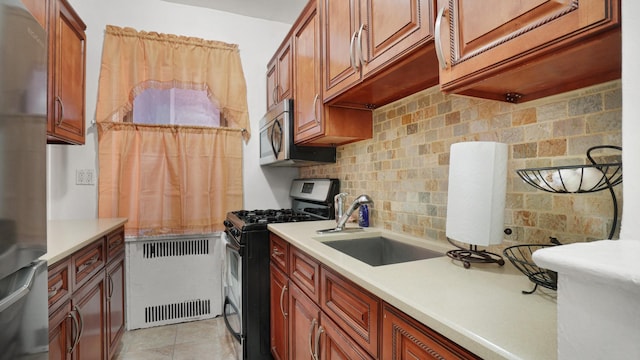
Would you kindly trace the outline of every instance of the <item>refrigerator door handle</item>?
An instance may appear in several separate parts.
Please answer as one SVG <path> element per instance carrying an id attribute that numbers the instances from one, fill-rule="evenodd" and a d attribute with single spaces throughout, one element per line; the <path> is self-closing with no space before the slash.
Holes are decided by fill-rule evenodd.
<path id="1" fill-rule="evenodd" d="M 39 273 L 42 266 L 46 266 L 46 261 L 41 261 L 34 264 L 28 268 L 20 270 L 25 273 L 20 274 L 20 279 L 21 283 L 17 286 L 16 285 L 17 290 L 0 300 L 0 313 L 7 309 L 15 303 L 27 295 L 31 289 L 33 285 L 35 277 Z"/>

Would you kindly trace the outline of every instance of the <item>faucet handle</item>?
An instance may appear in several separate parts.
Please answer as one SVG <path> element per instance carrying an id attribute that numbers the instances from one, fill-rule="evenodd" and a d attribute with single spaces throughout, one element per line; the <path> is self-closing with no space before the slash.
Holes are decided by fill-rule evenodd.
<path id="1" fill-rule="evenodd" d="M 334 203 L 335 217 L 336 221 L 341 218 L 344 212 L 344 201 L 349 193 L 343 192 L 334 196 Z"/>

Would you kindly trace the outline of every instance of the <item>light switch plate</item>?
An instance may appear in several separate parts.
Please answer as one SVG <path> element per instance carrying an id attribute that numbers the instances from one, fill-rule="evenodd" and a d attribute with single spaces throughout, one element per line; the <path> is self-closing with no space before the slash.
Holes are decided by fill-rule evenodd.
<path id="1" fill-rule="evenodd" d="M 79 185 L 94 185 L 95 183 L 95 177 L 94 170 L 92 169 L 77 169 L 76 172 L 76 184 Z"/>

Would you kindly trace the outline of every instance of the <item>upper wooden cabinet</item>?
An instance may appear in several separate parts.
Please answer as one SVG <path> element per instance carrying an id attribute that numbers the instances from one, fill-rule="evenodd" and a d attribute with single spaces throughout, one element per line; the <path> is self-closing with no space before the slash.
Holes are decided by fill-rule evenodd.
<path id="1" fill-rule="evenodd" d="M 291 51 L 291 42 L 289 37 L 281 46 L 267 66 L 267 111 L 271 110 L 277 104 L 281 101 L 292 96 L 292 74 Z"/>
<path id="2" fill-rule="evenodd" d="M 85 144 L 85 93 L 86 41 L 85 32 L 86 26 L 66 0 L 51 0 L 50 8 L 49 35 L 49 49 L 48 114 L 48 143 Z"/>
<path id="3" fill-rule="evenodd" d="M 435 54 L 432 31 L 435 12 L 432 0 L 351 0 L 339 1 L 321 0 L 323 46 L 324 76 L 324 100 L 337 105 L 370 108 L 374 108 L 438 83 L 438 74 L 435 68 Z"/>
<path id="4" fill-rule="evenodd" d="M 453 93 L 512 102 L 523 102 L 615 79 L 621 76 L 620 0 L 526 0 L 515 2 L 508 2 L 497 0 L 475 1 L 453 0 L 438 0 L 439 10 L 435 28 L 440 60 L 440 81 L 442 92 Z"/>
<path id="5" fill-rule="evenodd" d="M 335 146 L 372 137 L 372 111 L 366 110 L 332 108 L 324 104 L 322 95 L 320 18 L 315 0 L 309 2 L 294 27 L 292 35 L 293 57 L 293 71 L 294 127 L 294 139 L 297 144 Z"/>

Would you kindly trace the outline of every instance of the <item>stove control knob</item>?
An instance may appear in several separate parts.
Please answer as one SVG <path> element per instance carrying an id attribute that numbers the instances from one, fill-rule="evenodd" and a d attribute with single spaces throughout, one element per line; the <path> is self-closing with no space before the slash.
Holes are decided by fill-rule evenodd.
<path id="1" fill-rule="evenodd" d="M 239 237 L 241 232 L 239 229 L 235 228 L 231 229 L 231 232 L 234 237 Z"/>
<path id="2" fill-rule="evenodd" d="M 232 221 L 226 220 L 225 221 L 224 219 L 223 224 L 226 228 L 230 228 L 234 225 L 230 222 Z"/>

